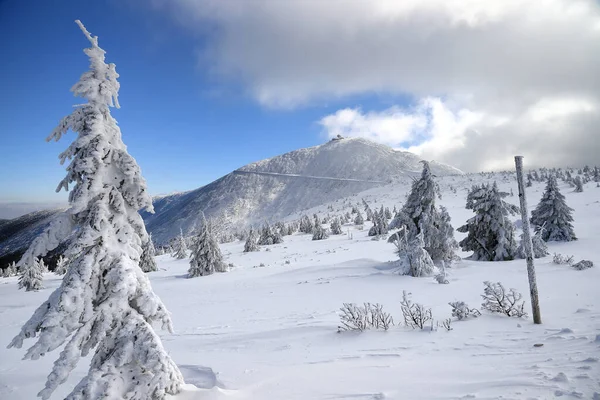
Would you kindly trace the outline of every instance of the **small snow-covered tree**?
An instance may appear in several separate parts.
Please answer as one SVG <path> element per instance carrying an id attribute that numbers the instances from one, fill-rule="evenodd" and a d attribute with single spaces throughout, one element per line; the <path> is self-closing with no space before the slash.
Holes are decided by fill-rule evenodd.
<path id="1" fill-rule="evenodd" d="M 37 261 L 39 265 L 39 270 L 40 270 L 42 274 L 49 272 L 48 267 L 45 263 L 42 257 L 39 257 Z"/>
<path id="2" fill-rule="evenodd" d="M 168 394 L 176 394 L 183 383 L 183 377 L 167 353 L 152 326 L 153 322 L 160 322 L 164 328 L 172 330 L 169 313 L 151 288 L 149 280 L 139 267 L 141 245 L 147 236 L 143 221 L 137 210 L 144 208 L 152 213 L 152 202 L 137 163 L 127 152 L 118 125 L 111 115 L 109 107 L 116 106 L 119 87 L 115 66 L 104 62 L 105 52 L 98 45 L 98 38 L 91 35 L 80 22 L 76 21 L 91 44 L 85 51 L 90 59 L 90 71 L 84 73 L 72 89 L 75 95 L 86 99 L 87 103 L 76 107 L 70 115 L 64 118 L 48 138 L 58 140 L 70 129 L 78 135 L 60 157 L 62 161 L 71 160 L 66 176 L 57 188 L 69 190 L 69 184 L 74 184 L 69 196 L 70 207 L 59 225 L 51 225 L 29 254 L 33 254 L 35 249 L 53 250 L 58 244 L 58 240 L 47 241 L 43 238 L 57 239 L 74 228 L 64 255 L 70 258 L 70 266 L 61 284 L 35 312 L 8 346 L 20 348 L 26 339 L 35 338 L 35 342 L 25 355 L 25 359 L 36 359 L 63 345 L 64 349 L 55 363 L 44 388 L 38 395 L 47 400 L 57 387 L 65 382 L 80 358 L 93 352 L 88 373 L 65 399 L 69 400 L 98 398 L 126 398 L 130 400 L 162 399 Z"/>
<path id="3" fill-rule="evenodd" d="M 307 215 L 303 215 L 300 220 L 299 229 L 300 232 L 308 234 L 312 234 L 314 228 L 313 224 L 310 219 Z"/>
<path id="4" fill-rule="evenodd" d="M 573 182 L 575 186 L 575 192 L 579 192 L 577 193 L 583 192 L 583 182 L 580 176 L 576 176 Z"/>
<path id="5" fill-rule="evenodd" d="M 54 273 L 58 275 L 62 275 L 66 274 L 68 265 L 68 258 L 67 258 L 62 255 L 58 258 L 54 272 Z"/>
<path id="6" fill-rule="evenodd" d="M 7 277 L 9 277 L 17 275 L 18 271 L 17 270 L 16 262 L 13 261 L 5 270 L 5 273 Z"/>
<path id="7" fill-rule="evenodd" d="M 388 224 L 385 218 L 384 212 L 382 208 L 379 212 L 374 212 L 372 218 L 373 225 L 368 232 L 368 236 L 379 236 L 384 235 L 388 233 Z"/>
<path id="8" fill-rule="evenodd" d="M 313 231 L 313 235 L 312 240 L 322 240 L 326 239 L 330 236 L 329 235 L 326 229 L 323 228 L 321 223 L 319 223 L 318 219 L 315 215 L 315 221 Z"/>
<path id="9" fill-rule="evenodd" d="M 224 263 L 222 254 L 219 247 L 219 244 L 211 229 L 211 224 L 205 218 L 203 213 L 201 219 L 201 225 L 200 232 L 194 240 L 192 247 L 190 261 L 190 267 L 188 271 L 188 278 L 209 275 L 215 272 L 227 272 L 227 265 Z"/>
<path id="10" fill-rule="evenodd" d="M 499 191 L 496 182 L 491 186 L 487 183 L 473 188 L 467 197 L 467 209 L 473 210 L 476 215 L 468 220 L 466 225 L 460 227 L 457 231 L 468 233 L 467 237 L 462 240 L 459 244 L 464 251 L 474 251 L 472 258 L 476 260 L 489 261 L 501 261 L 514 259 L 517 248 L 513 223 L 508 217 L 517 213 L 519 209 L 514 205 L 507 203 L 503 199 L 508 194 Z"/>
<path id="11" fill-rule="evenodd" d="M 357 225 L 363 225 L 364 223 L 364 219 L 361 213 L 357 210 L 356 216 L 354 220 L 354 224 Z"/>
<path id="12" fill-rule="evenodd" d="M 338 217 L 334 217 L 330 225 L 331 234 L 334 235 L 339 235 L 343 233 L 341 225 Z"/>
<path id="13" fill-rule="evenodd" d="M 549 255 L 546 243 L 543 240 L 541 236 L 541 230 L 539 232 L 532 236 L 532 247 L 534 258 L 541 258 Z M 525 259 L 526 257 L 523 240 L 523 235 L 522 233 L 521 238 L 517 252 L 519 258 Z"/>
<path id="14" fill-rule="evenodd" d="M 281 234 L 278 229 L 273 229 L 267 222 L 263 226 L 258 242 L 259 245 L 267 245 L 278 244 L 283 242 L 283 238 Z"/>
<path id="15" fill-rule="evenodd" d="M 574 232 L 572 222 L 573 222 L 572 209 L 566 205 L 565 198 L 559 191 L 556 179 L 553 177 L 549 177 L 545 191 L 536 209 L 532 211 L 531 223 L 536 233 L 541 232 L 541 238 L 545 241 L 572 241 L 577 239 Z"/>
<path id="16" fill-rule="evenodd" d="M 253 252 L 260 251 L 260 247 L 259 247 L 257 242 L 258 240 L 258 235 L 257 235 L 255 230 L 251 227 L 248 234 L 244 247 L 244 252 Z"/>
<path id="17" fill-rule="evenodd" d="M 384 211 L 385 219 L 388 220 L 392 219 L 393 217 L 392 213 L 388 207 L 386 207 Z"/>
<path id="18" fill-rule="evenodd" d="M 152 272 L 158 270 L 156 262 L 155 257 L 156 250 L 152 240 L 152 236 L 148 235 L 147 241 L 143 243 L 142 248 L 142 253 L 140 261 L 140 267 L 143 272 Z"/>
<path id="19" fill-rule="evenodd" d="M 187 257 L 188 257 L 188 249 L 187 245 L 186 240 L 183 235 L 182 231 L 180 231 L 180 235 L 175 239 L 175 242 L 173 246 L 173 251 L 172 256 L 177 259 L 183 259 Z"/>
<path id="20" fill-rule="evenodd" d="M 39 259 L 34 259 L 32 263 L 29 263 L 21 266 L 20 271 L 21 272 L 18 285 L 19 289 L 23 288 L 27 291 L 36 291 L 40 290 L 43 286 L 43 278 L 42 265 L 43 261 L 40 257 Z"/>

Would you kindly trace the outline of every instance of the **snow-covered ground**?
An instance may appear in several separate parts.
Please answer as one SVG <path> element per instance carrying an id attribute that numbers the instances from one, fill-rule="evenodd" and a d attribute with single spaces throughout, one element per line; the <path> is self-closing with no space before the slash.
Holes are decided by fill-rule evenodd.
<path id="1" fill-rule="evenodd" d="M 266 247 L 256 253 L 243 253 L 243 242 L 221 245 L 227 261 L 236 265 L 230 272 L 186 280 L 188 260 L 175 260 L 167 255 L 158 257 L 160 271 L 149 274 L 153 287 L 173 314 L 176 334 L 160 333 L 164 344 L 182 370 L 188 384 L 175 400 L 236 398 L 257 400 L 294 399 L 548 399 L 553 397 L 600 399 L 600 188 L 588 182 L 582 194 L 561 183 L 561 189 L 574 212 L 577 242 L 549 244 L 549 251 L 594 261 L 595 267 L 581 272 L 552 262 L 552 255 L 536 261 L 543 325 L 533 325 L 531 318 L 517 319 L 484 313 L 480 318 L 452 323 L 453 330 L 415 331 L 398 324 L 402 318 L 399 305 L 403 290 L 411 292 L 413 300 L 432 308 L 434 319 L 441 321 L 450 317 L 449 301 L 463 300 L 473 307 L 480 307 L 483 281 L 498 281 L 523 293 L 530 313 L 525 260 L 506 262 L 476 262 L 465 259 L 449 270 L 450 285 L 439 285 L 431 278 L 415 278 L 394 274 L 394 245 L 366 237 L 370 222 L 360 231 L 351 225 L 344 226 L 345 234 L 314 242 L 309 235 L 298 234 L 284 237 L 285 243 Z M 21 361 L 24 351 L 0 347 L 0 399 L 32 399 L 43 386 L 57 352 L 36 361 Z M 60 278 L 47 273 L 44 290 L 36 293 L 17 291 L 16 278 L 0 279 L 0 344 L 6 345 L 36 308 L 60 282 Z M 344 302 L 380 302 L 397 323 L 388 332 L 378 331 L 336 333 L 339 320 L 338 311 Z M 338 215 L 351 209 L 347 205 L 365 199 L 372 207 L 402 205 L 408 186 L 396 182 L 305 212 Z M 489 180 L 489 176 L 473 175 L 439 179 L 443 197 L 439 204 L 447 206 L 456 229 L 472 214 L 464 208 L 466 192 L 473 183 Z M 88 371 L 84 360 L 52 398 L 63 398 Z M 529 204 L 533 209 L 543 192 L 543 182 L 528 188 Z M 517 192 L 515 178 L 496 175 L 501 190 Z M 517 203 L 517 195 L 506 200 Z"/>

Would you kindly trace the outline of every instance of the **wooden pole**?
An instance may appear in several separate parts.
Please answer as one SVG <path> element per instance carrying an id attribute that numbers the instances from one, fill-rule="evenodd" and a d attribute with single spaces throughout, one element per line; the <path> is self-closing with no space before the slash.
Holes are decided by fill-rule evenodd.
<path id="1" fill-rule="evenodd" d="M 515 156 L 515 161 L 517 178 L 519 195 L 523 230 L 523 242 L 526 258 L 532 309 L 533 319 L 535 324 L 542 324 L 541 317 L 538 294 L 534 262 L 532 241 L 530 233 L 530 224 L 528 216 L 528 211 L 523 174 L 523 156 Z"/>

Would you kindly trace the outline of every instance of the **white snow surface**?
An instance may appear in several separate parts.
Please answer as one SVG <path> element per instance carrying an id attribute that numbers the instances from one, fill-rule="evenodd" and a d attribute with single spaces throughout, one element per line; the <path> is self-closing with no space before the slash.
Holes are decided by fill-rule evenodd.
<path id="1" fill-rule="evenodd" d="M 345 235 L 332 235 L 323 241 L 313 241 L 310 234 L 285 235 L 283 244 L 262 247 L 260 252 L 243 253 L 243 242 L 220 245 L 226 261 L 236 266 L 229 272 L 186 280 L 189 259 L 175 260 L 169 254 L 157 257 L 159 271 L 148 274 L 153 288 L 173 315 L 175 334 L 160 332 L 163 344 L 186 378 L 184 390 L 170 400 L 241 399 L 549 399 L 554 397 L 600 399 L 600 254 L 600 188 L 588 182 L 583 193 L 575 193 L 565 183 L 559 186 L 574 211 L 576 242 L 549 244 L 549 251 L 594 261 L 595 267 L 582 271 L 552 263 L 552 255 L 535 261 L 543 324 L 534 326 L 531 317 L 520 319 L 484 313 L 480 318 L 452 322 L 453 331 L 414 331 L 401 325 L 400 301 L 403 289 L 412 293 L 412 300 L 432 308 L 434 320 L 441 321 L 451 316 L 450 301 L 461 300 L 479 309 L 484 281 L 500 282 L 523 293 L 528 313 L 531 314 L 525 260 L 502 262 L 480 262 L 464 259 L 447 270 L 450 283 L 442 286 L 431 279 L 396 275 L 394 246 L 384 240 L 374 241 L 367 237 L 370 221 L 359 231 L 352 225 L 343 225 Z M 42 389 L 58 350 L 36 361 L 21 361 L 24 351 L 1 347 L 0 352 L 0 399 L 32 399 Z M 8 344 L 24 322 L 60 283 L 61 276 L 45 274 L 44 289 L 38 292 L 17 291 L 17 278 L 0 278 L 0 343 Z M 380 302 L 397 323 L 389 331 L 337 332 L 339 308 L 346 302 Z M 354 204 L 363 198 L 372 206 L 401 206 L 409 187 L 406 183 L 396 182 L 305 211 L 310 215 L 314 212 L 337 215 L 350 210 L 347 199 Z M 444 197 L 437 203 L 447 206 L 455 229 L 473 214 L 464 208 L 467 190 L 474 183 L 491 180 L 489 175 L 450 176 L 438 179 Z M 52 398 L 63 398 L 88 370 L 87 360 L 80 362 L 65 384 L 58 388 Z M 529 207 L 534 208 L 543 192 L 545 183 L 536 183 L 527 191 Z M 505 178 L 495 174 L 501 190 L 517 192 L 514 175 Z M 505 198 L 517 205 L 518 196 Z M 458 189 L 456 195 L 449 190 L 450 184 Z"/>

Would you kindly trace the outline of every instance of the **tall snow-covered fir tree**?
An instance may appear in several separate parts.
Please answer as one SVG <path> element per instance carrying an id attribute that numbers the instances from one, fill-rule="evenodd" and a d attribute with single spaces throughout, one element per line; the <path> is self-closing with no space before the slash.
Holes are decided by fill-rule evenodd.
<path id="1" fill-rule="evenodd" d="M 71 261 L 62 283 L 34 313 L 8 347 L 20 348 L 26 339 L 36 339 L 25 355 L 25 359 L 35 359 L 65 345 L 39 396 L 47 400 L 56 388 L 65 381 L 80 359 L 93 351 L 89 372 L 66 398 L 71 399 L 127 398 L 131 400 L 162 399 L 168 394 L 176 394 L 183 383 L 182 375 L 165 350 L 152 325 L 156 321 L 171 332 L 172 326 L 168 311 L 153 291 L 147 277 L 139 267 L 142 244 L 148 237 L 138 209 L 152 210 L 152 202 L 136 161 L 129 155 L 116 122 L 110 114 L 110 107 L 117 106 L 119 85 L 114 64 L 105 64 L 105 52 L 98 45 L 98 38 L 91 35 L 80 22 L 76 21 L 92 46 L 84 50 L 90 61 L 90 71 L 84 73 L 72 89 L 74 95 L 86 99 L 87 103 L 76 107 L 49 136 L 47 140 L 58 140 L 70 130 L 78 135 L 60 157 L 62 162 L 70 160 L 66 177 L 59 183 L 58 190 L 74 185 L 69 195 L 70 208 L 66 211 L 61 226 L 52 225 L 32 245 L 24 257 L 29 257 L 40 250 L 49 251 L 71 226 L 74 230 L 65 254 Z"/>
<path id="2" fill-rule="evenodd" d="M 469 234 L 459 244 L 463 251 L 473 251 L 472 258 L 476 260 L 489 261 L 498 261 L 511 260 L 515 258 L 517 251 L 514 226 L 508 217 L 519 212 L 519 208 L 502 200 L 509 194 L 499 191 L 496 182 L 492 186 L 485 184 L 473 187 L 467 197 L 467 204 L 466 208 L 474 211 L 476 215 L 468 220 L 466 224 L 458 228 L 458 232 L 465 232 Z"/>
<path id="3" fill-rule="evenodd" d="M 575 235 L 572 223 L 573 219 L 572 215 L 573 209 L 566 204 L 564 195 L 561 194 L 558 188 L 556 178 L 549 176 L 545 191 L 535 210 L 532 211 L 531 223 L 536 233 L 541 232 L 541 238 L 545 241 L 572 241 L 577 239 Z"/>
<path id="4" fill-rule="evenodd" d="M 244 247 L 244 252 L 251 252 L 260 251 L 260 247 L 259 247 L 257 242 L 258 240 L 258 236 L 255 230 L 251 227 L 248 234 Z"/>
<path id="5" fill-rule="evenodd" d="M 423 166 L 421 177 L 413 182 L 410 193 L 405 204 L 390 223 L 389 228 L 398 228 L 405 227 L 408 233 L 407 237 L 408 243 L 413 242 L 419 233 L 423 233 L 424 248 L 435 262 L 443 261 L 450 262 L 456 258 L 454 251 L 456 244 L 454 237 L 454 230 L 451 225 L 447 212 L 440 212 L 436 206 L 436 200 L 439 196 L 439 188 L 434 179 L 428 162 L 422 160 Z"/>
<path id="6" fill-rule="evenodd" d="M 157 265 L 155 259 L 156 250 L 151 235 L 148 235 L 148 239 L 143 243 L 142 248 L 142 253 L 140 261 L 140 266 L 143 272 L 152 272 L 158 270 Z"/>
<path id="7" fill-rule="evenodd" d="M 191 278 L 201 276 L 209 275 L 215 272 L 227 272 L 227 265 L 224 263 L 222 254 L 220 250 L 218 242 L 211 229 L 211 224 L 205 218 L 202 213 L 200 233 L 194 240 L 191 252 L 190 263 L 190 267 L 188 271 L 188 277 Z"/>
<path id="8" fill-rule="evenodd" d="M 364 223 L 364 219 L 361 213 L 357 210 L 355 219 L 354 220 L 354 224 L 357 225 L 363 225 Z"/>
<path id="9" fill-rule="evenodd" d="M 185 238 L 184 237 L 182 232 L 180 232 L 180 234 L 175 240 L 175 242 L 173 248 L 173 252 L 172 256 L 177 259 L 183 259 L 187 257 L 188 257 L 188 249 Z"/>
<path id="10" fill-rule="evenodd" d="M 36 291 L 40 290 L 43 286 L 43 277 L 42 264 L 43 262 L 41 258 L 37 259 L 36 257 L 33 261 L 21 266 L 20 271 L 19 283 L 18 284 L 19 289 L 23 288 L 27 291 Z"/>

